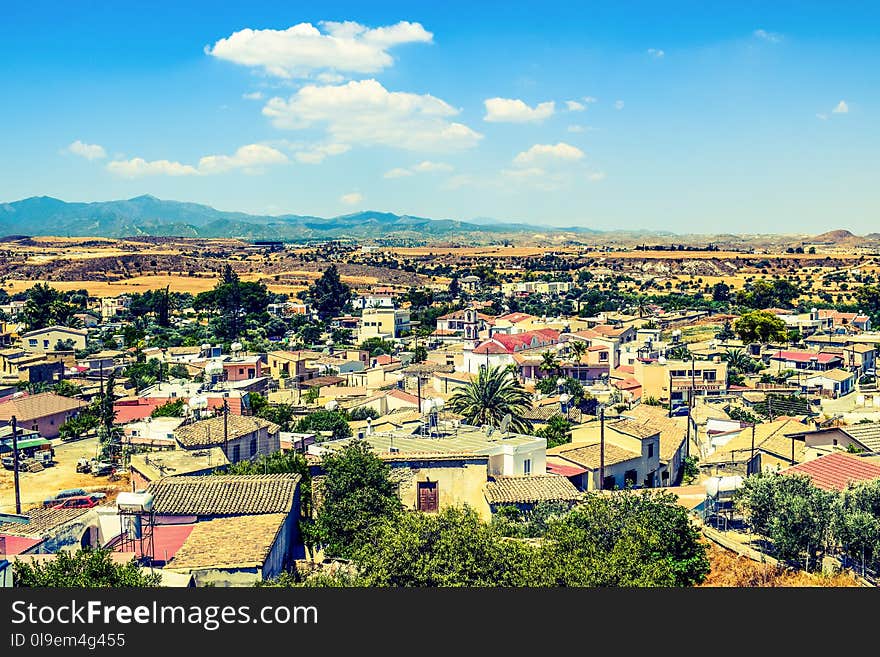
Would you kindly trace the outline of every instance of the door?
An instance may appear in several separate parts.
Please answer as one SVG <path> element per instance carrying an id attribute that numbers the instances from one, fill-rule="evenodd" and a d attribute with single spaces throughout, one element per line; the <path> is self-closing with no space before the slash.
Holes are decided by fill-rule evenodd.
<path id="1" fill-rule="evenodd" d="M 436 512 L 438 509 L 438 493 L 437 482 L 418 482 L 418 510 L 425 512 Z"/>

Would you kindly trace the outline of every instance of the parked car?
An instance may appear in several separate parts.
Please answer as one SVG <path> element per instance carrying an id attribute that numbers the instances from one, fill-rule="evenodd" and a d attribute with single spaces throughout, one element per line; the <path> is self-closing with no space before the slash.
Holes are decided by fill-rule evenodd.
<path id="1" fill-rule="evenodd" d="M 96 476 L 110 475 L 115 472 L 115 466 L 112 462 L 103 462 L 91 462 L 91 473 Z"/>
<path id="2" fill-rule="evenodd" d="M 58 504 L 51 507 L 53 509 L 90 508 L 98 505 L 98 500 L 94 499 L 88 495 L 76 496 L 66 498 Z"/>
<path id="3" fill-rule="evenodd" d="M 76 488 L 72 489 L 67 489 L 59 491 L 54 497 L 44 500 L 43 507 L 53 507 L 61 503 L 66 499 L 73 497 L 87 496 L 88 494 L 86 490 L 82 488 Z"/>
<path id="4" fill-rule="evenodd" d="M 14 470 L 15 464 L 15 460 L 13 456 L 9 455 L 10 456 L 3 456 L 1 460 L 2 460 L 2 465 L 5 469 L 10 470 Z M 19 466 L 21 467 L 22 460 L 23 459 L 19 458 Z"/>

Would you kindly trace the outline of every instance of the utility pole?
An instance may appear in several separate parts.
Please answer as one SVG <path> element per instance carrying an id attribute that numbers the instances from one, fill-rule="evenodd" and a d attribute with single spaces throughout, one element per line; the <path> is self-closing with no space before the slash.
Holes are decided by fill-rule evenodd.
<path id="1" fill-rule="evenodd" d="M 755 442 L 755 423 L 752 423 L 751 430 L 751 446 L 750 459 L 750 463 L 754 460 Z M 747 475 L 748 473 L 748 469 L 747 467 Z"/>
<path id="2" fill-rule="evenodd" d="M 421 414 L 422 407 L 421 390 L 421 377 L 420 373 L 416 373 L 417 383 L 417 390 L 418 406 L 418 410 Z"/>
<path id="3" fill-rule="evenodd" d="M 14 414 L 11 418 L 13 449 L 14 471 L 14 487 L 16 514 L 21 515 L 20 487 L 19 472 L 18 444 L 17 435 L 17 419 Z"/>
<path id="4" fill-rule="evenodd" d="M 605 458 L 604 453 L 605 449 L 604 426 L 604 405 L 600 405 L 599 408 L 600 430 L 600 466 L 599 489 L 600 491 L 604 489 L 604 470 Z"/>
<path id="5" fill-rule="evenodd" d="M 225 397 L 223 400 L 223 416 L 224 420 L 223 424 L 224 430 L 224 451 L 228 453 L 228 413 L 229 409 L 228 405 L 228 401 Z"/>

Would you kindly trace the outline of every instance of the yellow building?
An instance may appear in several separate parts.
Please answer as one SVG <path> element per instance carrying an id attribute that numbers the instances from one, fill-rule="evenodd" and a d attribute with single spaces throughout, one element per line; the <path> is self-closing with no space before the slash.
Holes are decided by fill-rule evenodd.
<path id="1" fill-rule="evenodd" d="M 50 326 L 21 334 L 22 345 L 28 352 L 41 353 L 57 351 L 56 346 L 59 341 L 63 343 L 70 341 L 72 346 L 63 350 L 85 350 L 88 331 L 60 326 Z"/>
<path id="2" fill-rule="evenodd" d="M 727 389 L 727 363 L 719 359 L 689 361 L 660 359 L 651 361 L 635 360 L 633 376 L 642 386 L 642 399 L 652 398 L 665 403 L 670 403 L 670 391 L 673 405 L 687 403 L 689 391 L 693 390 L 694 396 L 711 396 L 725 394 Z"/>
<path id="3" fill-rule="evenodd" d="M 377 337 L 385 339 L 400 337 L 403 333 L 410 331 L 410 314 L 408 310 L 383 307 L 364 308 L 358 329 L 357 342 L 360 343 L 367 339 Z"/>

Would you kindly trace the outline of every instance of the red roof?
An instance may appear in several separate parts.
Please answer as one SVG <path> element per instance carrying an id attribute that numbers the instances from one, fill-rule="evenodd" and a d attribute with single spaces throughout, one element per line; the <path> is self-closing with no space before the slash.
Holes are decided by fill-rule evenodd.
<path id="1" fill-rule="evenodd" d="M 816 358 L 818 363 L 827 364 L 836 360 L 842 360 L 840 356 L 834 354 L 824 353 L 817 353 L 806 351 L 783 350 L 773 354 L 771 358 L 775 360 L 782 360 L 806 363 L 811 362 L 812 358 Z"/>
<path id="2" fill-rule="evenodd" d="M 15 536 L 4 534 L 0 534 L 0 555 L 17 555 L 21 554 L 30 548 L 43 542 L 44 539 Z"/>
<path id="3" fill-rule="evenodd" d="M 621 372 L 630 374 L 634 374 L 634 366 L 628 365 L 621 365 L 616 369 Z"/>
<path id="4" fill-rule="evenodd" d="M 482 354 L 487 353 L 513 353 L 519 350 L 559 343 L 560 332 L 552 329 L 539 329 L 516 334 L 495 334 L 491 338 L 474 349 L 474 353 Z M 536 340 L 538 344 L 532 344 Z"/>
<path id="5" fill-rule="evenodd" d="M 793 466 L 781 471 L 782 474 L 805 474 L 809 476 L 817 487 L 827 490 L 844 490 L 850 482 L 870 481 L 880 478 L 880 467 L 859 457 L 839 452 L 836 452 Z"/>
<path id="6" fill-rule="evenodd" d="M 546 464 L 546 469 L 548 473 L 555 474 L 567 477 L 580 475 L 589 471 L 583 467 L 572 465 L 566 465 L 548 461 Z"/>
<path id="7" fill-rule="evenodd" d="M 529 319 L 534 319 L 535 316 L 528 314 L 519 312 L 515 312 L 495 317 L 495 321 L 502 320 L 508 321 L 512 323 L 517 323 Z"/>
<path id="8" fill-rule="evenodd" d="M 375 359 L 377 365 L 387 365 L 395 361 L 392 356 L 385 354 L 380 354 Z"/>
<path id="9" fill-rule="evenodd" d="M 588 347 L 587 351 L 608 351 L 608 347 L 603 345 L 595 345 Z"/>
<path id="10" fill-rule="evenodd" d="M 619 381 L 612 382 L 613 386 L 621 390 L 630 390 L 636 388 L 641 387 L 641 383 L 637 380 L 633 378 L 629 378 Z"/>
<path id="11" fill-rule="evenodd" d="M 153 558 L 157 561 L 167 561 L 171 560 L 187 539 L 195 527 L 195 524 L 171 524 L 167 525 L 155 525 L 153 531 Z M 139 541 L 135 541 L 135 550 L 138 557 L 144 556 L 141 551 Z M 121 552 L 121 544 L 116 544 L 114 551 Z M 144 547 L 148 547 L 148 541 L 144 541 Z M 127 549 L 130 544 L 126 543 Z"/>
<path id="12" fill-rule="evenodd" d="M 417 396 L 399 389 L 391 389 L 387 394 L 388 397 L 393 397 L 399 400 L 411 403 L 418 406 L 419 400 Z"/>

